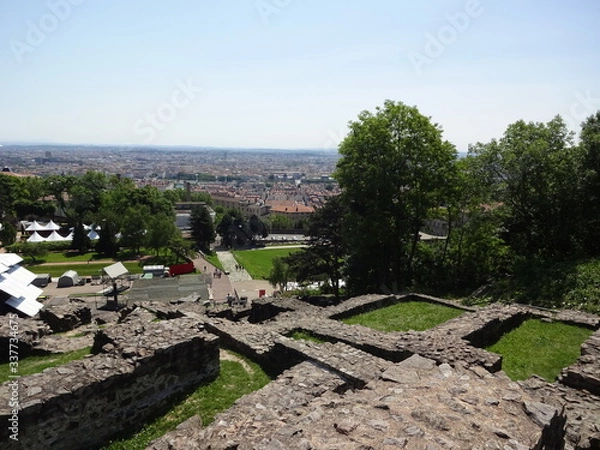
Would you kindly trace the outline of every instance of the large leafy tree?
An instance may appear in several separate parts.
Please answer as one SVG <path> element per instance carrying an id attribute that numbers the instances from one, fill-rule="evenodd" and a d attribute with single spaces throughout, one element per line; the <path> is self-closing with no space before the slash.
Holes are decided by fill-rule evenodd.
<path id="1" fill-rule="evenodd" d="M 557 116 L 548 123 L 527 123 L 519 121 L 509 126 L 500 140 L 473 147 L 473 156 L 481 160 L 482 168 L 490 184 L 494 185 L 498 201 L 502 203 L 505 213 L 504 225 L 506 229 L 505 237 L 510 246 L 520 255 L 527 258 L 536 257 L 548 258 L 573 256 L 579 246 L 577 232 L 580 209 L 575 201 L 579 196 L 578 176 L 581 160 L 578 148 L 573 146 L 572 135 L 561 118 Z"/>
<path id="2" fill-rule="evenodd" d="M 198 206 L 192 210 L 190 217 L 191 231 L 191 236 L 201 251 L 206 252 L 210 251 L 210 245 L 215 239 L 216 235 L 214 223 L 207 208 L 202 206 Z"/>
<path id="3" fill-rule="evenodd" d="M 600 230 L 600 110 L 587 119 L 582 125 L 580 137 L 580 144 L 582 152 L 582 160 L 581 183 L 582 187 L 581 198 L 582 209 L 581 226 L 581 231 L 584 241 L 584 246 L 588 255 L 596 257 L 600 255 L 600 240 L 598 237 L 598 230 Z"/>
<path id="4" fill-rule="evenodd" d="M 147 241 L 147 245 L 151 248 L 155 250 L 157 257 L 159 254 L 161 249 L 168 247 L 170 242 L 180 233 L 171 215 L 164 213 L 160 213 L 151 217 L 148 224 Z"/>
<path id="5" fill-rule="evenodd" d="M 455 148 L 442 138 L 442 129 L 413 107 L 387 100 L 383 107 L 378 107 L 374 113 L 363 111 L 356 121 L 350 122 L 350 132 L 338 148 L 342 157 L 338 163 L 335 175 L 342 190 L 342 201 L 348 208 L 348 218 L 346 226 L 347 247 L 350 255 L 348 259 L 348 286 L 353 293 L 401 289 L 411 284 L 413 266 L 421 229 L 430 209 L 443 202 L 448 175 L 456 156 Z"/>

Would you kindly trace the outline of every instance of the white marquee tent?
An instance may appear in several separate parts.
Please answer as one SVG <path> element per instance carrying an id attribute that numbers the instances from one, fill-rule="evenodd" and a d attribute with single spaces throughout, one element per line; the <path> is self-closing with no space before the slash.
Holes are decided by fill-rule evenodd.
<path id="1" fill-rule="evenodd" d="M 66 239 L 55 231 L 53 231 L 48 237 L 46 240 L 46 241 L 51 242 L 58 242 L 65 241 Z"/>
<path id="2" fill-rule="evenodd" d="M 43 225 L 41 224 L 34 220 L 34 221 L 29 224 L 25 229 L 25 231 L 45 231 L 48 229 Z"/>
<path id="3" fill-rule="evenodd" d="M 43 237 L 36 231 L 34 231 L 32 235 L 27 239 L 27 242 L 37 243 L 40 242 L 45 242 L 46 240 L 47 239 Z"/>

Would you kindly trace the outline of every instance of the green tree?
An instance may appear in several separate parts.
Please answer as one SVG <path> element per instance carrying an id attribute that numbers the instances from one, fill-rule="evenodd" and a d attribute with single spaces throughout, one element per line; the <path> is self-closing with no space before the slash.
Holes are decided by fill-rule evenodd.
<path id="1" fill-rule="evenodd" d="M 268 229 L 264 222 L 261 221 L 256 215 L 252 215 L 248 221 L 248 225 L 254 239 L 258 237 L 265 238 L 268 236 Z"/>
<path id="2" fill-rule="evenodd" d="M 169 242 L 180 233 L 175 224 L 174 220 L 170 215 L 163 213 L 151 216 L 148 224 L 147 241 L 147 245 L 151 248 L 155 250 L 157 257 L 159 254 L 161 249 L 168 248 Z"/>
<path id="3" fill-rule="evenodd" d="M 229 248 L 235 244 L 238 236 L 243 232 L 239 231 L 244 229 L 244 222 L 242 218 L 240 210 L 228 209 L 218 224 L 216 228 L 217 233 L 222 236 L 222 245 Z"/>
<path id="4" fill-rule="evenodd" d="M 280 214 L 276 214 L 269 217 L 270 224 L 272 229 L 292 229 L 294 225 L 290 218 L 286 216 Z"/>
<path id="5" fill-rule="evenodd" d="M 189 261 L 196 256 L 196 252 L 193 248 L 192 242 L 185 240 L 181 234 L 177 233 L 168 242 L 167 246 L 172 253 L 176 255 L 178 260 L 180 259 L 185 261 Z"/>
<path id="6" fill-rule="evenodd" d="M 345 235 L 347 239 L 348 259 L 348 286 L 353 293 L 395 290 L 409 286 L 412 281 L 414 260 L 419 240 L 419 233 L 430 209 L 443 203 L 448 175 L 457 156 L 454 147 L 442 138 L 442 129 L 415 108 L 388 100 L 373 113 L 365 111 L 359 115 L 358 120 L 350 123 L 350 132 L 339 147 L 340 157 L 335 175 L 342 190 L 342 201 L 348 208 Z"/>
<path id="7" fill-rule="evenodd" d="M 120 246 L 128 248 L 139 254 L 142 247 L 146 245 L 147 239 L 147 229 L 151 220 L 151 216 L 148 206 L 137 204 L 127 208 L 121 218 L 121 222 L 120 226 L 121 232 Z"/>
<path id="8" fill-rule="evenodd" d="M 598 230 L 600 230 L 600 110 L 593 115 L 586 119 L 582 125 L 580 136 L 580 144 L 582 152 L 582 169 L 580 177 L 582 187 L 581 194 L 582 215 L 581 216 L 581 233 L 583 237 L 583 245 L 588 255 L 595 257 L 600 256 L 600 239 L 598 239 Z"/>
<path id="9" fill-rule="evenodd" d="M 309 220 L 307 234 L 310 241 L 308 247 L 293 253 L 284 259 L 298 282 L 328 280 L 333 290 L 335 297 L 339 298 L 344 253 L 343 244 L 343 219 L 346 214 L 346 210 L 340 197 L 331 197 L 324 206 L 316 210 Z"/>
<path id="10" fill-rule="evenodd" d="M 48 250 L 47 246 L 43 243 L 31 243 L 25 242 L 20 244 L 19 248 L 22 255 L 26 257 L 30 257 L 34 264 L 38 262 L 36 258 L 42 258 L 48 254 Z"/>
<path id="11" fill-rule="evenodd" d="M 572 135 L 561 118 L 557 116 L 548 123 L 526 123 L 522 121 L 509 125 L 502 139 L 473 147 L 473 155 L 482 161 L 482 171 L 487 173 L 488 183 L 495 187 L 497 198 L 505 210 L 505 239 L 514 251 L 523 257 L 561 258 L 574 256 L 580 247 L 577 232 L 580 212 L 574 200 L 579 197 L 579 184 L 577 180 L 581 162 L 579 150 L 573 146 Z"/>
<path id="12" fill-rule="evenodd" d="M 100 229 L 98 233 L 99 237 L 96 246 L 96 252 L 100 254 L 112 257 L 116 256 L 119 250 L 119 244 L 116 237 L 117 233 L 117 228 L 114 221 L 109 218 L 101 220 Z"/>
<path id="13" fill-rule="evenodd" d="M 273 259 L 272 264 L 273 264 L 271 270 L 267 279 L 272 286 L 276 288 L 279 287 L 279 290 L 283 292 L 286 290 L 287 284 L 290 280 L 290 275 L 289 268 L 283 259 L 283 258 L 278 257 Z"/>
<path id="14" fill-rule="evenodd" d="M 17 229 L 13 224 L 8 221 L 3 221 L 5 222 L 0 222 L 0 242 L 4 247 L 9 246 L 15 243 L 17 234 Z"/>
<path id="15" fill-rule="evenodd" d="M 82 222 L 78 222 L 74 227 L 73 232 L 73 238 L 71 244 L 71 248 L 77 251 L 82 254 L 86 253 L 89 248 L 91 244 L 90 240 L 86 233 Z"/>
<path id="16" fill-rule="evenodd" d="M 216 236 L 215 227 L 211 216 L 207 208 L 198 206 L 193 209 L 190 216 L 191 235 L 200 250 L 206 253 L 210 251 L 210 244 L 215 241 Z"/>

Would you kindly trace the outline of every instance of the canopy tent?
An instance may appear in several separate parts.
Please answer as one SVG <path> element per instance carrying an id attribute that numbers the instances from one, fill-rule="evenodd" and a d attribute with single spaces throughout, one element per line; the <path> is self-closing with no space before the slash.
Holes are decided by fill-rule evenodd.
<path id="1" fill-rule="evenodd" d="M 29 224 L 25 229 L 25 231 L 45 231 L 48 229 L 43 225 L 42 225 L 36 221 L 35 220 Z"/>
<path id="2" fill-rule="evenodd" d="M 37 243 L 46 241 L 46 238 L 42 237 L 37 231 L 34 231 L 32 235 L 27 239 L 27 242 Z"/>
<path id="3" fill-rule="evenodd" d="M 114 280 L 115 279 L 128 273 L 128 269 L 120 262 L 111 265 L 103 268 L 104 273 L 110 278 Z"/>
<path id="4" fill-rule="evenodd" d="M 60 229 L 60 226 L 55 223 L 51 220 L 50 221 L 45 227 L 46 230 L 51 231 L 49 230 L 56 231 Z"/>
<path id="5" fill-rule="evenodd" d="M 73 239 L 73 235 L 75 234 L 71 231 L 67 236 L 62 239 L 65 241 L 72 241 Z"/>
<path id="6" fill-rule="evenodd" d="M 65 241 L 66 239 L 55 231 L 53 231 L 48 237 L 46 240 L 46 241 L 51 242 L 58 242 Z"/>
<path id="7" fill-rule="evenodd" d="M 58 288 L 65 287 L 71 287 L 80 284 L 80 279 L 76 271 L 72 270 L 67 270 L 59 279 L 57 285 Z"/>
<path id="8" fill-rule="evenodd" d="M 87 235 L 87 237 L 91 240 L 98 240 L 99 238 L 99 234 L 94 230 L 90 230 Z"/>

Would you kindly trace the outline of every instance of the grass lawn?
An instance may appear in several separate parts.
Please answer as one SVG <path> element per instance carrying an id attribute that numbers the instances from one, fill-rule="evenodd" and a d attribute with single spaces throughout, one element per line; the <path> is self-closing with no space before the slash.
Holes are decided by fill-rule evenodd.
<path id="1" fill-rule="evenodd" d="M 213 253 L 209 254 L 208 253 L 204 255 L 204 258 L 210 263 L 217 268 L 218 268 L 223 271 L 224 271 L 224 269 L 221 263 L 216 254 L 217 253 Z"/>
<path id="2" fill-rule="evenodd" d="M 95 262 L 87 263 L 59 264 L 51 264 L 27 266 L 27 269 L 36 274 L 43 274 L 47 273 L 54 277 L 59 277 L 68 270 L 75 270 L 79 276 L 89 276 L 100 275 L 100 270 L 105 267 L 114 263 L 111 261 L 107 261 L 102 263 Z M 123 265 L 133 274 L 138 273 L 142 273 L 142 267 L 139 266 L 137 262 L 124 262 Z"/>
<path id="3" fill-rule="evenodd" d="M 485 349 L 503 356 L 502 368 L 512 380 L 525 380 L 535 373 L 548 381 L 553 382 L 562 369 L 574 363 L 580 355 L 580 346 L 593 332 L 587 329 L 557 322 L 551 323 L 546 323 L 536 319 L 526 321 L 519 327 L 507 333 L 497 343 Z"/>
<path id="4" fill-rule="evenodd" d="M 292 339 L 297 340 L 301 340 L 318 343 L 324 343 L 325 341 L 319 338 L 312 333 L 308 331 L 302 330 L 297 330 L 292 332 L 289 336 Z"/>
<path id="5" fill-rule="evenodd" d="M 67 353 L 38 356 L 32 356 L 20 358 L 18 362 L 18 373 L 11 373 L 10 363 L 5 363 L 0 365 L 0 384 L 8 380 L 9 380 L 9 375 L 16 375 L 23 376 L 41 372 L 45 369 L 51 367 L 59 366 L 71 361 L 80 359 L 89 354 L 90 354 L 91 346 L 83 349 Z"/>
<path id="6" fill-rule="evenodd" d="M 242 265 L 251 276 L 254 279 L 264 279 L 269 276 L 272 266 L 272 260 L 277 257 L 283 257 L 287 256 L 291 253 L 300 250 L 297 248 L 270 248 L 268 249 L 234 251 L 233 253 L 238 263 Z"/>
<path id="7" fill-rule="evenodd" d="M 462 310 L 443 305 L 426 302 L 411 301 L 407 302 L 401 302 L 391 306 L 364 313 L 342 320 L 345 324 L 358 324 L 372 328 L 377 330 L 386 332 L 395 331 L 406 331 L 410 330 L 419 331 L 423 331 L 434 327 L 448 320 L 458 316 L 465 312 Z"/>
<path id="8" fill-rule="evenodd" d="M 145 449 L 151 441 L 174 429 L 180 423 L 197 414 L 201 417 L 203 426 L 210 424 L 214 419 L 215 415 L 231 407 L 236 400 L 242 396 L 260 389 L 271 381 L 258 365 L 239 355 L 234 356 L 243 360 L 249 367 L 250 373 L 238 361 L 221 360 L 220 374 L 217 379 L 210 383 L 201 386 L 187 398 L 173 406 L 169 412 L 148 424 L 140 431 L 128 439 L 116 441 L 103 449 L 107 450 L 124 450 Z"/>

